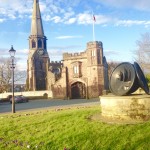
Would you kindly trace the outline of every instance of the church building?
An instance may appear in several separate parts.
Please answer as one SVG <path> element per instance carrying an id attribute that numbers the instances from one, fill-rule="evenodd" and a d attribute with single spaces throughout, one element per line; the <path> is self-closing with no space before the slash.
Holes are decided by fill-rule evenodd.
<path id="1" fill-rule="evenodd" d="M 84 51 L 80 53 L 63 53 L 63 60 L 59 62 L 53 61 L 50 62 L 50 59 L 47 50 L 47 44 L 46 46 L 47 39 L 44 33 L 39 5 L 39 0 L 34 0 L 33 9 L 31 28 L 31 33 L 29 37 L 29 52 L 27 64 L 28 65 L 27 76 L 27 87 L 29 91 L 49 90 L 53 92 L 53 98 L 69 99 L 88 98 L 92 98 L 97 97 L 102 94 L 103 90 L 108 90 L 108 67 L 106 59 L 103 54 L 103 45 L 101 41 L 96 41 L 88 42 Z"/>
<path id="2" fill-rule="evenodd" d="M 33 9 L 32 19 L 31 28 L 31 34 L 29 37 L 29 51 L 27 65 L 27 86 L 28 90 L 32 91 L 45 90 L 47 89 L 47 78 L 46 78 L 48 73 L 49 57 L 47 51 L 47 47 L 46 43 L 47 39 L 44 33 L 41 16 L 39 5 L 39 0 L 34 0 Z"/>

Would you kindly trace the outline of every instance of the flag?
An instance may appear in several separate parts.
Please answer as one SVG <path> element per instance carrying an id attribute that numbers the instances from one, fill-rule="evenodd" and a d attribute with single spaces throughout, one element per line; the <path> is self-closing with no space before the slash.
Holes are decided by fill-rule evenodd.
<path id="1" fill-rule="evenodd" d="M 93 21 L 96 22 L 96 19 L 94 15 L 93 16 Z"/>

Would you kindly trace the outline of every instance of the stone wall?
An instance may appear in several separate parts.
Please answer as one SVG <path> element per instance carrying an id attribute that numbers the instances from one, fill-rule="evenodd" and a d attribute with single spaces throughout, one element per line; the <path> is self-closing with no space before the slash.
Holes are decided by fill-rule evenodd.
<path id="1" fill-rule="evenodd" d="M 59 99 L 66 99 L 67 97 L 67 86 L 66 71 L 66 67 L 63 67 L 62 70 L 61 78 L 53 84 L 52 83 L 52 88 L 51 88 L 53 93 L 53 97 Z"/>
<path id="2" fill-rule="evenodd" d="M 25 92 L 17 92 L 13 93 L 16 95 L 14 96 L 21 95 L 28 97 L 39 97 L 37 96 L 41 97 L 45 95 L 47 95 L 48 98 L 53 98 L 53 96 L 52 91 L 29 91 Z M 0 98 L 3 99 L 3 98 L 7 98 L 8 95 L 12 95 L 12 93 L 10 92 L 8 93 L 4 93 L 0 94 Z"/>

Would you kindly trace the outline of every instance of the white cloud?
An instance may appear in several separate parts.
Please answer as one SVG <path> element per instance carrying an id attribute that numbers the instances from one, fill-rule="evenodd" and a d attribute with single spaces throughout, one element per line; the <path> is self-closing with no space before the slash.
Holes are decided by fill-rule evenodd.
<path id="1" fill-rule="evenodd" d="M 89 14 L 84 13 L 82 14 L 78 14 L 77 19 L 77 23 L 80 24 L 91 24 L 92 22 L 92 16 Z"/>
<path id="2" fill-rule="evenodd" d="M 107 61 L 112 62 L 110 61 L 115 62 L 120 62 L 118 63 L 124 62 L 128 62 L 126 61 L 131 62 L 132 60 L 132 56 L 133 58 L 132 52 L 127 52 L 127 51 L 122 49 L 122 51 L 118 50 L 120 51 L 116 50 L 112 49 L 113 50 L 109 49 L 110 50 L 105 49 L 104 51 L 104 55 L 107 59 Z"/>
<path id="3" fill-rule="evenodd" d="M 93 16 L 91 14 L 84 12 L 86 13 L 81 13 L 76 15 L 76 16 L 73 17 L 68 19 L 68 20 L 65 21 L 65 24 L 71 24 L 75 23 L 80 24 L 92 24 L 93 22 Z M 112 22 L 110 21 L 114 21 L 109 17 L 104 15 L 98 14 L 100 15 L 95 15 L 96 20 L 95 24 L 106 24 Z"/>
<path id="4" fill-rule="evenodd" d="M 16 19 L 16 16 L 12 14 L 8 14 L 8 17 L 13 20 Z"/>
<path id="5" fill-rule="evenodd" d="M 20 49 L 22 50 L 17 50 L 16 53 L 16 57 L 19 56 L 24 57 L 25 55 L 26 57 L 29 51 L 28 49 Z M 8 53 L 9 50 L 5 48 L 0 48 L 0 56 L 5 56 L 9 57 L 9 51 Z"/>
<path id="6" fill-rule="evenodd" d="M 5 20 L 6 19 L 1 19 L 0 17 L 0 23 L 4 22 Z"/>
<path id="7" fill-rule="evenodd" d="M 51 20 L 55 22 L 53 23 L 58 23 L 63 22 L 63 21 L 60 16 L 56 16 L 51 19 Z"/>
<path id="8" fill-rule="evenodd" d="M 96 20 L 96 24 L 105 24 L 113 21 L 113 19 L 107 16 L 103 15 L 95 15 Z"/>
<path id="9" fill-rule="evenodd" d="M 121 1 L 115 0 L 93 0 L 99 3 L 102 3 L 110 6 L 122 8 L 132 8 L 140 10 L 143 10 L 150 11 L 149 7 L 150 5 L 150 1 L 148 0 L 119 0 Z"/>
<path id="10" fill-rule="evenodd" d="M 55 38 L 58 39 L 68 39 L 79 38 L 83 38 L 83 36 L 59 36 Z"/>
<path id="11" fill-rule="evenodd" d="M 27 69 L 27 64 L 26 59 L 23 60 L 21 59 L 17 61 L 16 66 L 17 70 L 22 71 L 28 70 Z"/>
<path id="12" fill-rule="evenodd" d="M 134 20 L 119 20 L 114 24 L 117 26 L 127 26 L 140 25 L 144 25 L 145 27 L 150 26 L 150 21 Z"/>
<path id="13" fill-rule="evenodd" d="M 42 13 L 42 17 L 44 21 L 58 23 L 62 23 L 71 25 L 72 24 L 79 24 L 83 25 L 92 24 L 93 22 L 91 13 L 86 11 L 84 7 L 82 11 L 77 13 L 76 14 L 75 7 L 79 6 L 79 7 L 86 3 L 89 7 L 91 3 L 96 4 L 99 6 L 98 3 L 107 5 L 115 7 L 126 8 L 126 7 L 130 8 L 134 8 L 142 10 L 149 10 L 150 2 L 149 0 L 138 0 L 134 1 L 128 0 L 120 0 L 122 1 L 114 0 L 92 0 L 90 3 L 89 1 L 83 2 L 80 0 L 73 0 L 75 1 L 69 0 L 56 0 L 58 1 L 50 0 L 40 0 L 40 9 Z M 18 18 L 23 19 L 30 19 L 32 12 L 32 10 L 33 0 L 13 0 L 13 4 L 11 0 L 0 0 L 0 23 L 1 23 L 8 20 L 6 19 L 10 19 L 13 20 Z M 103 26 L 107 26 L 109 24 L 113 24 L 117 26 L 125 26 L 142 25 L 146 27 L 150 26 L 150 21 L 140 20 L 133 20 L 131 19 L 125 20 L 122 18 L 113 18 L 110 16 L 103 14 L 98 13 L 100 14 L 95 14 L 96 20 L 95 24 L 99 24 Z M 96 3 L 93 2 L 98 2 Z"/>
<path id="14" fill-rule="evenodd" d="M 51 20 L 51 16 L 49 15 L 44 15 L 43 18 L 44 21 L 50 21 Z"/>
<path id="15" fill-rule="evenodd" d="M 8 49 L 4 48 L 0 48 L 0 57 L 5 56 L 7 57 L 8 56 L 9 58 Z"/>
<path id="16" fill-rule="evenodd" d="M 69 18 L 75 14 L 74 11 L 66 11 L 68 12 L 64 13 L 64 19 L 68 19 Z"/>
<path id="17" fill-rule="evenodd" d="M 1 17 L 5 18 L 6 19 L 15 19 L 19 17 L 20 17 L 21 14 L 23 19 L 23 15 L 29 13 L 31 13 L 32 10 L 31 7 L 32 9 L 31 5 L 31 1 L 29 0 L 28 1 L 24 0 L 20 1 L 21 0 L 13 0 L 13 3 L 12 0 L 0 0 L 0 11 Z"/>
<path id="18" fill-rule="evenodd" d="M 23 49 L 21 50 L 17 50 L 17 53 L 16 54 L 20 56 L 22 55 L 23 56 L 27 55 L 25 56 L 27 56 L 29 52 L 29 50 L 27 49 Z"/>
<path id="19" fill-rule="evenodd" d="M 67 24 L 74 24 L 77 20 L 77 18 L 70 18 L 64 23 Z"/>
<path id="20" fill-rule="evenodd" d="M 59 6 L 55 5 L 52 3 L 47 3 L 47 9 L 49 9 L 44 11 L 48 11 L 53 14 L 62 13 L 66 12 L 65 11 L 64 9 Z"/>

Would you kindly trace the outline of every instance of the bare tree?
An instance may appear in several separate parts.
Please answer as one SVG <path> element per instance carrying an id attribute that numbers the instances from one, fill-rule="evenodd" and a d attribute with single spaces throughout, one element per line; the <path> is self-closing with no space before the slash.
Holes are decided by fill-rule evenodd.
<path id="1" fill-rule="evenodd" d="M 6 58 L 0 58 L 0 93 L 5 92 L 3 91 L 8 91 L 11 87 L 11 82 L 12 82 L 11 78 L 11 74 L 12 72 L 10 66 L 10 60 Z M 25 79 L 26 75 L 25 70 L 24 72 L 20 71 L 16 68 L 15 71 L 15 76 L 14 74 L 15 79 L 15 83 L 20 81 L 24 79 Z"/>
<path id="2" fill-rule="evenodd" d="M 135 61 L 137 61 L 145 72 L 146 72 L 150 71 L 150 33 L 146 32 L 148 33 L 145 33 L 141 35 L 141 39 L 136 41 L 137 49 L 135 51 Z"/>
<path id="3" fill-rule="evenodd" d="M 110 61 L 112 62 L 108 62 L 108 74 L 110 78 L 110 76 L 112 71 L 116 68 L 119 63 L 120 62 Z"/>

